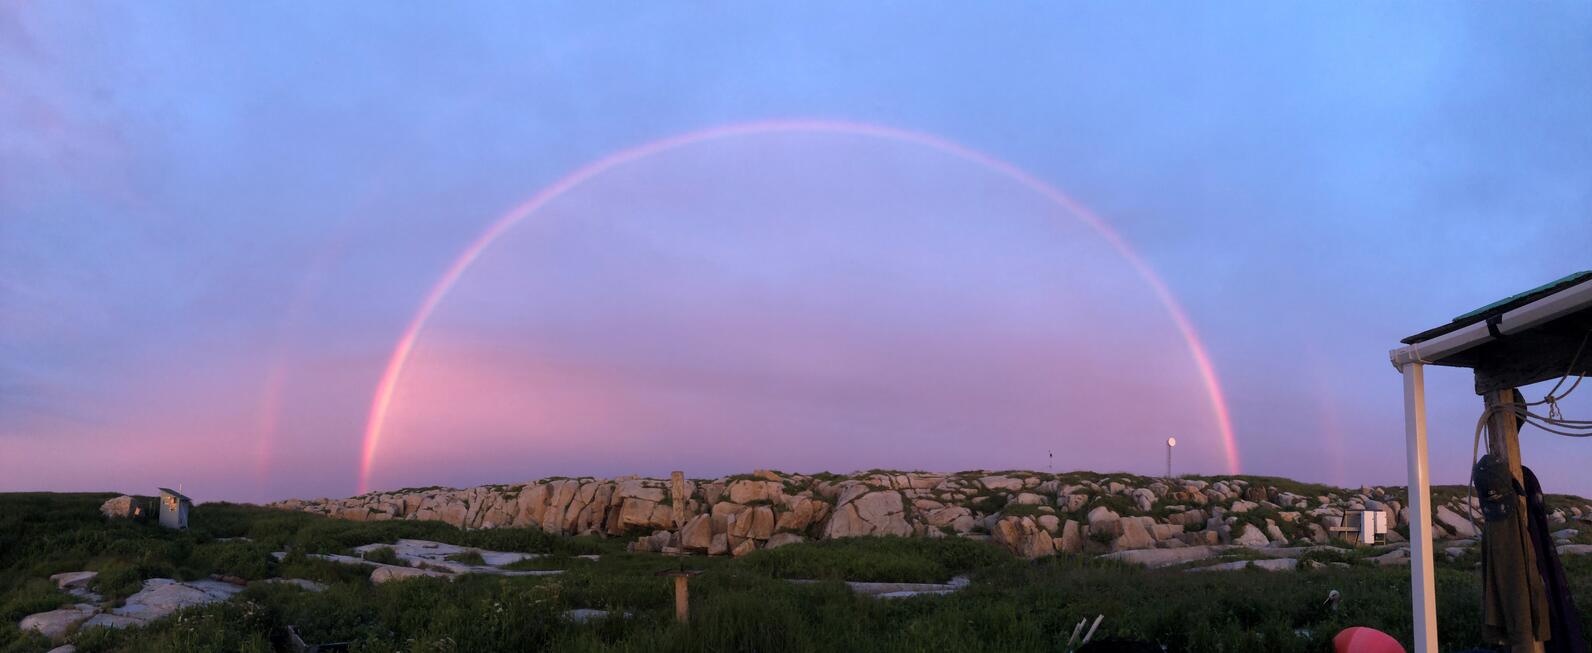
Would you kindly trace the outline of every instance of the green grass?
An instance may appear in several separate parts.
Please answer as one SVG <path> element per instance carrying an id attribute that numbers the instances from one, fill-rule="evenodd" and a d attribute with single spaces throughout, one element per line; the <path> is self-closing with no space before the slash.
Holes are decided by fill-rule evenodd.
<path id="1" fill-rule="evenodd" d="M 447 555 L 446 559 L 450 561 L 471 565 L 480 566 L 486 564 L 482 555 L 478 552 L 473 550 Z"/>
<path id="2" fill-rule="evenodd" d="M 1380 628 L 1410 644 L 1408 569 L 1366 563 L 1370 548 L 1306 553 L 1309 569 L 1296 572 L 1148 570 L 1092 558 L 1062 556 L 1029 563 L 989 544 L 960 538 L 862 538 L 791 545 L 738 558 L 676 557 L 621 552 L 623 541 L 551 537 L 518 530 L 464 531 L 441 524 L 412 522 L 343 523 L 318 516 L 219 504 L 198 506 L 188 533 L 99 518 L 96 508 L 107 495 L 0 495 L 0 653 L 43 653 L 50 644 L 17 631 L 16 619 L 72 600 L 44 579 L 51 573 L 89 568 L 102 570 L 101 588 L 125 593 L 153 574 L 193 578 L 216 572 L 248 578 L 274 575 L 307 578 L 330 586 L 321 594 L 281 585 L 255 585 L 233 600 L 189 610 L 141 629 L 80 631 L 72 637 L 81 652 L 285 651 L 289 624 L 312 643 L 349 641 L 353 651 L 835 651 L 1058 651 L 1077 620 L 1105 614 L 1099 635 L 1155 640 L 1172 651 L 1311 652 L 1329 650 L 1329 637 L 1350 624 Z M 308 558 L 305 551 L 333 551 L 398 537 L 417 537 L 488 549 L 534 551 L 548 555 L 514 567 L 565 570 L 549 577 L 421 579 L 372 586 L 367 570 Z M 1479 581 L 1469 559 L 1451 563 L 1438 559 L 1438 610 L 1444 651 L 1479 646 Z M 948 596 L 879 601 L 853 595 L 838 580 L 940 582 L 964 573 L 973 580 L 968 588 Z M 656 572 L 683 566 L 703 572 L 691 580 L 691 624 L 673 624 L 672 581 Z M 1584 606 L 1592 602 L 1592 558 L 1568 557 L 1567 572 Z M 629 611 L 632 616 L 576 625 L 557 618 L 572 607 Z M 1338 612 L 1319 612 L 1316 606 L 1335 588 L 1344 596 Z M 574 556 L 590 549 L 605 554 L 597 562 Z M 217 542 L 216 537 L 249 536 L 254 542 Z M 293 551 L 279 562 L 268 552 L 291 546 Z M 792 584 L 794 578 L 819 579 L 816 584 Z"/>
<path id="3" fill-rule="evenodd" d="M 850 580 L 861 581 L 940 583 L 978 568 L 1010 560 L 1012 555 L 995 545 L 961 538 L 935 539 L 921 538 L 869 537 L 822 541 L 753 552 L 737 562 L 777 578 Z"/>

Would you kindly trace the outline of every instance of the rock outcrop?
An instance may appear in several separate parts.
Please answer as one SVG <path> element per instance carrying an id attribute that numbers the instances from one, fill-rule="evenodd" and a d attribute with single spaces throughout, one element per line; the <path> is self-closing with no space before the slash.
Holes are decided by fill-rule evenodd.
<path id="1" fill-rule="evenodd" d="M 870 536 L 961 537 L 994 541 L 1025 557 L 1236 545 L 1260 549 L 1325 543 L 1349 535 L 1333 528 L 1359 525 L 1363 510 L 1387 514 L 1389 543 L 1404 541 L 1397 528 L 1408 522 L 1403 488 L 1339 489 L 1242 477 L 1155 479 L 1117 474 L 1048 474 L 1022 471 L 942 473 L 875 471 L 844 476 L 791 474 L 761 470 L 751 474 L 715 479 L 684 480 L 674 489 L 670 480 L 631 476 L 616 478 L 553 478 L 529 483 L 468 488 L 422 488 L 370 494 L 343 499 L 288 500 L 274 506 L 354 520 L 439 520 L 461 528 L 530 527 L 557 534 L 634 537 L 634 550 L 715 555 L 738 555 L 799 541 Z M 1461 496 L 1438 502 L 1439 537 L 1473 537 Z M 1557 508 L 1549 518 L 1555 524 L 1592 519 L 1592 505 Z"/>

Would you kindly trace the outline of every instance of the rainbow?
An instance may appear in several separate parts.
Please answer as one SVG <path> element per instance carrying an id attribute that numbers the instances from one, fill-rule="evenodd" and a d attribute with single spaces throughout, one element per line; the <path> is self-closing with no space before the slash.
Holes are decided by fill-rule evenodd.
<path id="1" fill-rule="evenodd" d="M 396 344 L 373 395 L 364 432 L 358 491 L 362 494 L 368 492 L 373 465 L 398 381 L 428 319 L 470 266 L 504 233 L 554 200 L 594 178 L 616 168 L 680 147 L 740 136 L 797 132 L 866 136 L 919 145 L 964 159 L 999 173 L 1032 190 L 1078 217 L 1108 242 L 1140 275 L 1166 310 L 1184 340 L 1199 373 L 1222 436 L 1229 472 L 1239 473 L 1239 456 L 1225 397 L 1207 351 L 1187 315 L 1163 281 L 1125 239 L 1098 216 L 1056 188 L 1011 163 L 930 134 L 874 124 L 834 120 L 800 119 L 763 121 L 723 125 L 676 135 L 622 150 L 586 164 L 543 189 L 493 222 L 461 252 L 432 286 Z"/>

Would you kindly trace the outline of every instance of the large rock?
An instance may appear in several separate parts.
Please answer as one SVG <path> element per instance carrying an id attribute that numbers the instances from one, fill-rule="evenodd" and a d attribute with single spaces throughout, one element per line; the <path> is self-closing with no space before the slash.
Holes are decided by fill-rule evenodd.
<path id="1" fill-rule="evenodd" d="M 1200 509 L 1192 509 L 1175 513 L 1168 515 L 1166 519 L 1167 523 L 1185 526 L 1189 526 L 1199 524 L 1203 524 L 1207 518 L 1205 511 Z"/>
<path id="2" fill-rule="evenodd" d="M 777 533 L 768 539 L 764 547 L 766 549 L 773 549 L 790 544 L 802 543 L 806 540 L 799 535 L 791 533 Z"/>
<path id="3" fill-rule="evenodd" d="M 986 489 L 992 491 L 1016 492 L 1024 488 L 1023 479 L 995 475 L 983 477 L 979 479 L 979 483 Z"/>
<path id="4" fill-rule="evenodd" d="M 974 521 L 971 511 L 965 507 L 953 505 L 935 509 L 923 514 L 923 519 L 929 526 L 937 528 L 949 527 L 958 532 L 966 532 L 972 529 Z"/>
<path id="5" fill-rule="evenodd" d="M 1148 548 L 1154 547 L 1156 540 L 1145 526 L 1144 521 L 1150 518 L 1126 518 L 1116 521 L 1121 533 L 1112 541 L 1112 551 L 1118 551 Z"/>
<path id="6" fill-rule="evenodd" d="M 65 590 L 85 588 L 96 577 L 98 572 L 94 571 L 79 571 L 77 572 L 67 572 L 51 575 L 49 578 L 57 584 L 58 588 Z"/>
<path id="7" fill-rule="evenodd" d="M 1240 546 L 1257 547 L 1264 547 L 1269 545 L 1270 541 L 1262 531 L 1252 525 L 1246 523 L 1242 525 L 1240 532 L 1237 536 L 1233 538 L 1233 543 Z"/>
<path id="8" fill-rule="evenodd" d="M 1103 523 L 1116 521 L 1120 519 L 1120 515 L 1104 506 L 1099 506 L 1089 511 L 1087 515 L 1088 524 L 1093 527 Z"/>
<path id="9" fill-rule="evenodd" d="M 658 504 L 649 500 L 638 498 L 626 498 L 620 508 L 618 524 L 618 533 L 633 528 L 646 528 L 653 525 L 653 515 Z"/>
<path id="10" fill-rule="evenodd" d="M 1138 508 L 1141 512 L 1148 512 L 1152 510 L 1155 502 L 1156 497 L 1154 492 L 1148 489 L 1142 488 L 1137 488 L 1132 491 L 1131 495 L 1135 501 Z"/>
<path id="11" fill-rule="evenodd" d="M 747 536 L 758 540 L 767 540 L 773 534 L 775 527 L 775 516 L 772 508 L 765 505 L 758 505 L 750 513 L 750 527 Z"/>
<path id="12" fill-rule="evenodd" d="M 19 622 L 19 628 L 23 631 L 34 631 L 51 640 L 57 640 L 64 636 L 71 628 L 88 619 L 96 612 L 96 608 L 88 604 L 77 604 L 72 606 L 50 611 L 26 616 Z"/>
<path id="13" fill-rule="evenodd" d="M 1033 559 L 1054 554 L 1056 549 L 1052 539 L 1043 529 L 1038 528 L 1032 519 L 1027 517 L 1007 517 L 997 522 L 992 530 L 992 538 L 1009 549 L 1015 554 L 1029 559 Z"/>
<path id="14" fill-rule="evenodd" d="M 619 483 L 616 492 L 616 496 L 627 499 L 641 499 L 656 504 L 662 502 L 667 495 L 664 488 L 649 484 L 641 479 L 628 479 Z"/>
<path id="15" fill-rule="evenodd" d="M 1057 551 L 1067 553 L 1080 553 L 1083 548 L 1083 540 L 1080 525 L 1076 520 L 1067 520 L 1060 529 L 1060 536 L 1053 538 L 1053 543 L 1056 547 Z"/>
<path id="16" fill-rule="evenodd" d="M 756 550 L 756 545 L 755 540 L 747 539 L 742 541 L 732 549 L 730 553 L 734 557 L 740 557 L 748 554 Z"/>
<path id="17" fill-rule="evenodd" d="M 370 581 L 374 584 L 379 584 L 422 577 L 439 577 L 447 575 L 439 572 L 419 568 L 385 565 L 375 568 L 370 577 Z"/>
<path id="18" fill-rule="evenodd" d="M 823 538 L 828 539 L 869 535 L 895 535 L 904 536 L 912 534 L 912 527 L 905 521 L 904 506 L 901 494 L 896 491 L 877 491 L 861 494 L 836 509 L 823 529 Z"/>
<path id="19" fill-rule="evenodd" d="M 767 502 L 772 503 L 779 502 L 783 495 L 783 484 L 775 481 L 738 480 L 729 484 L 728 488 L 729 500 L 734 503 L 745 504 L 756 502 Z"/>
<path id="20" fill-rule="evenodd" d="M 1410 564 L 1410 559 L 1409 550 L 1404 548 L 1399 548 L 1378 556 L 1368 558 L 1368 560 L 1375 564 L 1384 566 L 1397 565 L 1406 565 Z"/>
<path id="21" fill-rule="evenodd" d="M 1459 537 L 1472 538 L 1480 535 L 1474 524 L 1466 517 L 1451 510 L 1446 506 L 1439 506 L 1436 512 L 1436 519 Z"/>
<path id="22" fill-rule="evenodd" d="M 775 529 L 783 531 L 804 531 L 816 521 L 819 512 L 823 504 L 806 497 L 796 497 L 786 502 L 789 509 L 778 515 Z"/>
<path id="23" fill-rule="evenodd" d="M 711 544 L 713 535 L 712 530 L 711 519 L 710 515 L 700 514 L 691 518 L 680 531 L 680 546 L 685 549 L 698 552 L 704 552 L 708 550 Z"/>
<path id="24" fill-rule="evenodd" d="M 129 518 L 133 516 L 134 509 L 136 505 L 136 501 L 133 496 L 123 495 L 105 501 L 100 507 L 100 511 L 105 517 L 112 518 Z"/>

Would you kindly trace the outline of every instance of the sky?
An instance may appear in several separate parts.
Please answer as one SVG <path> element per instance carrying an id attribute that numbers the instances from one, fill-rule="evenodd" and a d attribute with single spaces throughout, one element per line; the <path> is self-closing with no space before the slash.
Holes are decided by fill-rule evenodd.
<path id="1" fill-rule="evenodd" d="M 1491 301 L 1592 266 L 1592 5 L 1172 3 L 691 3 L 669 6 L 562 4 L 0 3 L 0 491 L 182 489 L 199 500 L 261 501 L 413 486 L 518 482 L 547 476 L 895 469 L 1077 469 L 1164 474 L 1167 436 L 1176 436 L 1175 473 L 1255 473 L 1352 486 L 1405 482 L 1401 382 L 1386 355 L 1399 339 Z M 1479 402 L 1463 369 L 1428 372 L 1434 480 L 1463 483 Z M 1588 444 L 1527 430 L 1522 455 L 1550 491 L 1592 495 Z M 1563 403 L 1567 414 L 1592 413 L 1590 390 Z M 1230 417 L 1235 449 L 1228 452 L 1213 387 Z"/>

